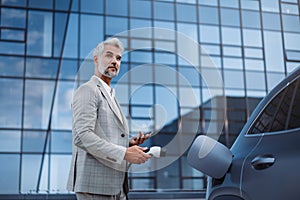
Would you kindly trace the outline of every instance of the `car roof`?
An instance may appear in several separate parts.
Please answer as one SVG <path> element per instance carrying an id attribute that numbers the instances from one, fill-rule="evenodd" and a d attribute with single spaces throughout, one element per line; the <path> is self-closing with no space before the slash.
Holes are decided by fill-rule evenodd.
<path id="1" fill-rule="evenodd" d="M 253 111 L 248 120 L 244 126 L 240 133 L 240 135 L 244 135 L 248 130 L 250 126 L 253 122 L 259 115 L 273 98 L 281 91 L 285 88 L 292 82 L 300 78 L 300 65 L 293 70 L 293 71 L 288 74 L 286 78 L 285 78 L 276 85 L 260 102 Z"/>

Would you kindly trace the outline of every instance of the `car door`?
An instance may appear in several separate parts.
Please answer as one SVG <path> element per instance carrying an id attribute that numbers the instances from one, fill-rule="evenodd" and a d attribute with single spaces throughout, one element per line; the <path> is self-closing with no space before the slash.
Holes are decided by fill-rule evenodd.
<path id="1" fill-rule="evenodd" d="M 240 178 L 240 187 L 242 196 L 248 197 L 255 200 L 268 200 L 266 199 L 279 200 L 286 199 L 293 200 L 300 199 L 300 191 L 299 187 L 300 173 L 300 100 L 300 81 L 299 77 L 289 83 L 272 98 L 252 124 L 244 137 L 250 139 L 258 139 L 256 146 L 251 149 L 244 161 Z"/>

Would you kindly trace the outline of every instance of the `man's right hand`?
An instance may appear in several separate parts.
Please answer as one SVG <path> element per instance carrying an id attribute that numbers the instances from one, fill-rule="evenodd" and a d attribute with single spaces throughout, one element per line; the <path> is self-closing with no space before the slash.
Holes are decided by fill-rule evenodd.
<path id="1" fill-rule="evenodd" d="M 136 164 L 141 164 L 145 162 L 150 158 L 152 157 L 152 156 L 145 153 L 144 151 L 148 149 L 146 148 L 140 147 L 136 145 L 129 147 L 126 149 L 126 153 L 124 159 L 125 160 L 131 163 Z"/>

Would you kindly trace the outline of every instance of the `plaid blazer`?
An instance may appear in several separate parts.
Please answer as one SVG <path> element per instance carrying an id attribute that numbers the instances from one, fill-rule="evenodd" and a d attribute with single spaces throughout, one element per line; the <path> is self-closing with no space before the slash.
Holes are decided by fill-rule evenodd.
<path id="1" fill-rule="evenodd" d="M 127 164 L 124 158 L 126 150 L 129 144 L 129 134 L 127 121 L 117 101 L 115 105 L 112 101 L 112 99 L 106 91 L 102 84 L 96 76 L 92 76 L 90 80 L 78 88 L 74 93 L 72 105 L 72 134 L 73 138 L 72 151 L 72 158 L 70 171 L 67 186 L 68 190 L 76 192 L 83 192 L 96 194 L 113 195 L 118 194 L 123 186 Z M 121 112 L 115 112 L 117 108 Z"/>

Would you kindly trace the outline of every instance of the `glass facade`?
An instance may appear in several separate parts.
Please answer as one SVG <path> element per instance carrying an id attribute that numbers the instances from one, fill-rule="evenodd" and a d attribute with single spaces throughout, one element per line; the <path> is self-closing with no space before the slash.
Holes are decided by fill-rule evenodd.
<path id="1" fill-rule="evenodd" d="M 145 145 L 159 145 L 164 146 L 171 142 L 179 130 L 195 134 L 211 134 L 230 147 L 245 122 L 260 99 L 264 96 L 281 80 L 296 67 L 300 65 L 300 43 L 299 0 L 187 0 L 56 0 L 1 0 L 0 21 L 0 164 L 0 194 L 39 193 L 67 193 L 66 184 L 71 157 L 72 124 L 70 103 L 74 89 L 93 74 L 93 65 L 90 54 L 96 44 L 108 37 L 118 36 L 126 47 L 119 76 L 113 80 L 119 102 L 128 119 L 131 133 L 136 134 L 139 130 L 146 131 L 160 130 Z M 206 187 L 204 175 L 190 167 L 186 161 L 186 152 L 177 159 L 174 159 L 169 165 L 154 171 L 130 174 L 130 187 L 132 191 L 202 190 Z M 226 106 L 222 106 L 222 96 L 226 96 Z M 217 79 L 216 74 L 220 77 L 221 83 Z M 217 127 L 222 127 L 220 134 Z M 180 148 L 181 144 L 173 148 Z"/>

